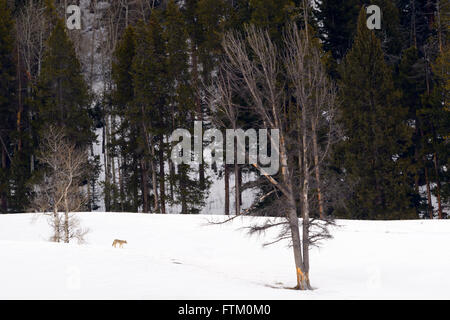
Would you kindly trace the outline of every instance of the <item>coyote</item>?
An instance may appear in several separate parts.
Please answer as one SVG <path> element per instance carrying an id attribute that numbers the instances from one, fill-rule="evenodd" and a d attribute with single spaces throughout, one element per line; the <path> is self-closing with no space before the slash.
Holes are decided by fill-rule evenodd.
<path id="1" fill-rule="evenodd" d="M 115 239 L 113 242 L 112 247 L 113 245 L 116 249 L 116 245 L 119 244 L 119 247 L 122 248 L 123 248 L 123 244 L 127 244 L 127 241 L 125 240 L 121 240 Z"/>

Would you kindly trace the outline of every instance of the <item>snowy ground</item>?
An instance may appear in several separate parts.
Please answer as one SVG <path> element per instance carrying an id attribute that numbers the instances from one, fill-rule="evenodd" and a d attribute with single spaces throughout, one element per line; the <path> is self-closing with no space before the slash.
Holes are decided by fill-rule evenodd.
<path id="1" fill-rule="evenodd" d="M 80 215 L 83 225 L 91 229 L 86 245 L 49 243 L 46 239 L 50 233 L 44 217 L 32 223 L 33 214 L 0 215 L 0 299 L 397 299 L 450 299 L 450 252 L 448 248 L 450 236 L 450 221 L 395 221 L 389 222 L 337 221 L 341 225 L 333 231 L 334 238 L 312 252 L 311 281 L 316 290 L 307 293 L 281 288 L 295 286 L 295 280 L 292 253 L 285 243 L 264 248 L 260 245 L 272 235 L 267 233 L 265 238 L 250 237 L 240 228 L 248 225 L 253 220 L 240 218 L 231 224 L 217 226 L 204 226 L 208 220 L 221 218 L 217 216 L 154 215 L 119 213 L 87 213 Z M 110 246 L 115 238 L 128 240 L 124 249 L 115 249 Z"/>

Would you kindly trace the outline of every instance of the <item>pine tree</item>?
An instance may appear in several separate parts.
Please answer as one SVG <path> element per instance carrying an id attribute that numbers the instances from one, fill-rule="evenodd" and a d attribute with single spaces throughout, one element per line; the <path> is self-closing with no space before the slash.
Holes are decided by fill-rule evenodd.
<path id="1" fill-rule="evenodd" d="M 121 166 L 119 169 L 121 173 L 121 182 L 119 186 L 119 192 L 115 191 L 116 186 L 105 180 L 105 204 L 107 210 L 119 211 L 132 211 L 137 212 L 141 202 L 138 195 L 139 185 L 138 161 L 136 153 L 139 130 L 133 125 L 131 125 L 129 113 L 132 107 L 134 96 L 133 76 L 131 72 L 136 49 L 136 37 L 135 30 L 132 26 L 128 26 L 125 30 L 121 40 L 116 48 L 112 65 L 112 77 L 114 85 L 114 89 L 112 93 L 113 115 L 116 115 L 120 119 L 119 126 L 116 133 L 117 138 L 110 147 L 112 154 L 119 153 L 121 158 Z M 119 194 L 119 199 L 110 197 L 114 192 Z"/>
<path id="2" fill-rule="evenodd" d="M 410 0 L 397 0 L 397 6 L 400 13 L 401 11 L 400 20 L 400 29 L 402 33 L 403 43 L 408 47 L 414 46 L 421 50 L 426 43 L 428 38 L 433 34 L 433 22 L 435 15 L 436 6 L 435 5 L 436 1 Z"/>
<path id="3" fill-rule="evenodd" d="M 282 35 L 282 30 L 286 22 L 292 20 L 295 13 L 296 4 L 295 1 L 289 0 L 250 0 L 249 2 L 251 10 L 251 17 L 250 22 L 256 26 L 262 28 L 267 28 L 272 39 L 274 39 L 277 43 L 281 43 Z"/>
<path id="4" fill-rule="evenodd" d="M 425 148 L 427 144 L 424 137 L 424 123 L 420 116 L 420 111 L 423 107 L 421 96 L 425 93 L 426 89 L 425 70 L 424 60 L 420 58 L 416 47 L 411 47 L 403 52 L 396 77 L 397 86 L 402 92 L 401 102 L 402 106 L 408 110 L 408 118 L 414 125 L 414 131 L 412 137 L 412 143 L 408 151 L 411 162 L 410 172 L 414 177 L 415 200 L 417 213 L 429 215 L 431 211 L 431 193 L 427 192 L 426 199 L 427 204 L 422 204 L 422 200 L 420 196 L 420 186 L 425 184 L 428 191 L 430 187 L 429 172 L 429 166 L 425 154 Z"/>
<path id="5" fill-rule="evenodd" d="M 332 53 L 332 59 L 328 63 L 328 68 L 330 73 L 333 77 L 337 77 L 337 66 L 342 60 L 350 48 L 356 32 L 355 26 L 361 8 L 365 8 L 365 5 L 374 4 L 380 7 L 382 14 L 381 26 L 382 30 L 376 31 L 376 35 L 380 38 L 383 50 L 388 58 L 394 62 L 401 52 L 403 40 L 399 26 L 399 13 L 394 0 L 374 0 L 369 3 L 359 0 L 323 0 L 317 1 L 313 13 L 318 22 L 318 28 L 320 37 L 323 42 L 325 51 Z"/>
<path id="6" fill-rule="evenodd" d="M 141 166 L 143 211 L 147 213 L 150 208 L 149 203 L 149 185 L 153 190 L 153 208 L 154 212 L 159 212 L 161 207 L 158 193 L 157 174 L 156 164 L 158 160 L 156 151 L 157 138 L 160 133 L 159 129 L 165 125 L 164 122 L 163 109 L 167 100 L 166 79 L 167 75 L 166 60 L 166 50 L 163 35 L 161 11 L 154 9 L 147 25 L 140 21 L 137 28 L 137 39 L 136 54 L 133 61 L 133 82 L 135 93 L 131 123 L 135 123 L 140 132 L 138 142 L 138 147 L 140 151 Z M 151 171 L 151 184 L 149 183 L 148 178 Z"/>
<path id="7" fill-rule="evenodd" d="M 317 0 L 316 2 L 318 10 L 314 11 L 317 18 L 322 22 L 322 26 L 320 29 L 324 43 L 324 49 L 331 52 L 335 60 L 341 60 L 345 55 L 351 46 L 351 42 L 354 37 L 355 28 L 354 28 L 356 19 L 361 8 L 361 0 L 323 0 L 319 2 Z"/>
<path id="8" fill-rule="evenodd" d="M 41 72 L 39 76 L 35 101 L 35 110 L 36 116 L 33 122 L 34 132 L 38 132 L 37 143 L 45 136 L 50 126 L 62 128 L 68 140 L 85 152 L 86 162 L 89 164 L 85 171 L 85 175 L 81 181 L 89 189 L 98 174 L 98 156 L 89 160 L 89 151 L 95 139 L 93 120 L 90 115 L 90 97 L 86 83 L 82 74 L 81 65 L 77 57 L 73 44 L 69 38 L 62 20 L 58 19 L 46 43 Z M 91 210 L 95 205 L 90 197 L 87 204 L 86 209 Z"/>
<path id="9" fill-rule="evenodd" d="M 217 25 L 223 3 L 212 2 L 208 0 L 202 0 L 197 3 L 189 3 L 195 6 L 185 11 L 186 15 L 184 18 L 175 1 L 170 1 L 165 12 L 165 37 L 167 49 L 167 77 L 169 110 L 170 118 L 166 117 L 171 131 L 167 134 L 177 128 L 184 128 L 192 132 L 196 115 L 202 120 L 203 115 L 202 104 L 198 96 L 200 76 L 198 62 L 202 67 L 203 79 L 209 79 L 209 74 L 214 68 L 214 62 L 216 58 L 219 34 Z M 204 201 L 209 187 L 209 182 L 202 172 L 204 168 L 201 164 L 198 170 L 193 166 L 182 164 L 176 168 L 170 161 L 170 180 L 172 185 L 174 197 L 170 199 L 172 204 L 180 205 L 182 214 L 198 213 L 204 205 Z M 189 51 L 188 38 L 189 26 L 186 22 L 186 18 L 198 19 L 198 28 L 190 29 L 197 33 L 191 37 L 191 52 Z M 192 73 L 189 69 L 189 53 L 196 61 L 192 66 Z M 217 20 L 213 21 L 215 16 Z"/>
<path id="10" fill-rule="evenodd" d="M 449 14 L 450 4 L 447 2 L 436 1 L 436 17 L 434 27 L 436 34 L 427 40 L 427 45 L 432 44 L 437 56 L 434 62 L 426 66 L 430 68 L 431 75 L 427 78 L 427 90 L 422 96 L 422 102 L 424 106 L 420 111 L 424 124 L 425 138 L 428 143 L 428 158 L 432 160 L 430 179 L 434 182 L 433 193 L 436 198 L 437 206 L 437 216 L 441 219 L 448 216 L 444 208 L 449 202 L 449 182 L 450 176 L 448 168 L 450 153 L 448 146 L 450 128 L 449 103 L 448 98 L 450 90 L 450 64 L 449 60 L 450 56 L 450 36 L 449 27 L 450 19 Z M 430 56 L 425 49 L 426 59 Z M 432 81 L 428 80 L 432 77 Z"/>
<path id="11" fill-rule="evenodd" d="M 404 156 L 410 143 L 411 129 L 406 125 L 407 111 L 399 103 L 399 93 L 394 90 L 391 72 L 384 60 L 384 56 L 379 39 L 366 26 L 366 16 L 363 8 L 359 14 L 357 30 L 353 45 L 340 67 L 341 80 L 340 84 L 342 104 L 341 117 L 341 122 L 345 130 L 346 140 L 341 144 L 338 155 L 341 161 L 341 165 L 349 181 L 356 182 L 353 198 L 348 207 L 351 216 L 355 218 L 381 218 L 388 219 L 414 217 L 415 213 L 411 197 L 413 192 L 406 169 L 408 160 Z"/>
<path id="12" fill-rule="evenodd" d="M 88 113 L 90 100 L 86 83 L 81 72 L 81 65 L 76 55 L 74 47 L 67 34 L 62 20 L 58 20 L 48 40 L 42 64 L 42 71 L 39 78 L 38 85 L 37 101 L 38 107 L 38 117 L 37 126 L 42 134 L 50 125 L 58 126 L 65 128 L 68 139 L 73 140 L 79 147 L 86 147 L 94 140 L 93 127 L 93 122 Z"/>
<path id="13" fill-rule="evenodd" d="M 11 32 L 14 28 L 14 23 L 6 0 L 0 0 L 0 146 L 1 150 L 0 185 L 0 212 L 4 213 L 8 211 L 8 202 L 10 169 L 12 158 L 13 146 L 13 142 L 11 138 L 12 131 L 14 130 L 15 110 L 15 80 L 16 68 L 14 58 L 14 39 Z"/>

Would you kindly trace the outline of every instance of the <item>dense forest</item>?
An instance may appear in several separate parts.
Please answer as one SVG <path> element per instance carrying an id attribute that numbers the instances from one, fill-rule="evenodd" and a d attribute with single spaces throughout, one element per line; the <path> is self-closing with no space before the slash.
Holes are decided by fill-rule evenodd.
<path id="1" fill-rule="evenodd" d="M 182 1 L 168 0 L 0 0 L 0 213 L 17 213 L 38 210 L 45 187 L 50 183 L 51 163 L 46 156 L 50 128 L 63 128 L 65 137 L 82 156 L 84 170 L 76 177 L 74 193 L 82 192 L 87 199 L 75 207 L 81 211 L 93 211 L 103 207 L 104 211 L 170 213 L 196 214 L 202 210 L 213 180 L 224 179 L 224 214 L 248 214 L 277 216 L 288 198 L 298 213 L 320 218 L 387 219 L 448 218 L 450 202 L 449 140 L 450 132 L 449 94 L 450 86 L 450 2 L 437 0 L 186 0 Z M 170 135 L 177 127 L 193 131 L 195 121 L 202 121 L 204 129 L 282 128 L 282 170 L 274 178 L 266 177 L 256 165 L 227 164 L 191 166 L 172 162 Z M 377 4 L 382 11 L 381 30 L 368 30 L 365 6 Z M 73 4 L 82 7 L 81 29 L 68 29 L 66 7 Z M 252 81 L 250 67 L 260 71 L 277 61 L 283 61 L 274 73 Z M 242 209 L 242 193 L 248 189 L 257 190 L 250 208 Z M 280 105 L 279 114 L 269 113 L 263 104 Z M 243 180 L 244 175 L 256 177 L 248 183 Z M 268 48 L 258 46 L 260 40 L 270 44 Z M 230 203 L 230 193 L 235 193 L 235 203 Z M 247 42 L 251 50 L 241 46 L 239 42 Z M 48 201 L 49 208 L 56 205 L 54 199 Z M 309 88 L 312 98 L 301 89 Z M 273 88 L 277 97 L 270 97 Z"/>

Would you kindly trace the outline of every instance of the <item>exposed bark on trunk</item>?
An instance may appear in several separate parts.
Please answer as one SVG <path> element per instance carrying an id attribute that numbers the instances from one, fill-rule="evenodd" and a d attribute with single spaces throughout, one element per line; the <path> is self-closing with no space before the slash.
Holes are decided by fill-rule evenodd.
<path id="1" fill-rule="evenodd" d="M 229 215 L 230 211 L 229 209 L 230 205 L 230 199 L 229 180 L 230 174 L 229 170 L 229 166 L 225 164 L 224 172 L 225 186 L 225 215 Z"/>
<path id="2" fill-rule="evenodd" d="M 197 49 L 195 44 L 193 44 L 192 53 L 192 63 L 193 79 L 193 83 L 195 95 L 196 111 L 197 115 L 197 119 L 199 119 L 203 124 L 203 115 L 201 103 L 200 98 L 198 95 L 198 82 L 199 78 L 198 69 L 198 56 Z M 199 165 L 199 179 L 200 185 L 201 185 L 203 189 L 205 185 L 205 173 L 203 159 L 202 160 Z"/>
<path id="3" fill-rule="evenodd" d="M 149 136 L 149 131 L 146 126 L 145 117 L 146 113 L 143 105 L 141 105 L 142 119 L 142 124 L 141 122 L 143 132 L 145 139 L 146 147 L 151 156 L 150 162 L 152 173 L 152 179 L 154 198 L 154 206 L 153 210 L 155 213 L 159 211 L 159 199 L 158 195 L 157 176 L 155 160 L 156 158 L 156 154 L 154 145 L 153 140 L 151 136 Z M 147 210 L 149 209 L 147 206 Z"/>
<path id="4" fill-rule="evenodd" d="M 429 177 L 428 170 L 425 157 L 423 157 L 423 161 L 425 177 L 426 185 L 428 212 L 429 218 L 432 219 L 433 219 L 433 209 L 431 197 L 431 193 L 430 182 Z M 422 140 L 423 142 L 424 138 L 424 134 L 422 128 L 419 128 Z"/>
<path id="5" fill-rule="evenodd" d="M 3 213 L 6 213 L 7 211 L 7 197 L 6 190 L 1 190 L 0 199 L 0 208 Z M 4 146 L 2 146 L 2 169 L 5 170 L 7 169 L 6 152 L 4 149 Z"/>
<path id="6" fill-rule="evenodd" d="M 160 140 L 159 159 L 159 174 L 160 182 L 159 180 L 160 186 L 160 203 L 161 213 L 165 214 L 166 213 L 165 200 L 166 202 L 165 195 L 165 178 L 164 157 L 164 149 L 163 145 L 164 145 L 163 137 L 161 136 Z"/>
<path id="7" fill-rule="evenodd" d="M 110 169 L 110 165 L 108 149 L 109 133 L 109 119 L 107 116 L 105 119 L 105 125 L 103 129 L 102 149 L 103 155 L 104 164 L 105 172 L 105 184 L 107 187 L 105 191 L 104 197 L 105 205 L 105 209 L 108 213 L 111 209 L 111 192 Z"/>
<path id="8" fill-rule="evenodd" d="M 150 160 L 152 173 L 152 179 L 154 198 L 154 213 L 159 212 L 159 199 L 157 181 L 157 176 L 155 160 L 153 159 L 156 159 L 155 149 L 153 143 L 151 143 L 151 153 L 152 159 Z"/>
<path id="9" fill-rule="evenodd" d="M 438 35 L 439 51 L 442 55 L 443 49 L 442 32 L 441 15 L 441 11 L 440 13 L 441 8 L 440 4 L 440 0 L 437 0 L 436 3 L 437 24 Z"/>
<path id="10" fill-rule="evenodd" d="M 185 191 L 186 185 L 185 181 L 187 173 L 185 168 L 186 166 L 185 164 L 181 164 L 178 168 L 180 176 L 180 184 L 181 196 L 180 194 L 182 208 L 181 209 L 181 213 L 183 214 L 187 214 L 188 212 L 187 205 L 187 201 Z"/>
<path id="11" fill-rule="evenodd" d="M 124 201 L 125 199 L 124 194 L 124 188 L 122 174 L 122 164 L 123 166 L 122 160 L 120 155 L 119 153 L 118 162 L 118 170 L 119 188 L 120 205 L 122 213 L 124 210 Z"/>
<path id="12" fill-rule="evenodd" d="M 65 212 L 64 215 L 64 241 L 65 243 L 69 243 L 69 216 L 68 212 Z"/>
<path id="13" fill-rule="evenodd" d="M 428 211 L 430 219 L 433 219 L 433 210 L 431 196 L 430 181 L 429 183 L 428 169 L 425 164 L 424 172 L 425 170 L 425 174 L 427 193 Z"/>
<path id="14" fill-rule="evenodd" d="M 436 178 L 437 195 L 438 209 L 438 215 L 439 219 L 443 219 L 442 205 L 441 202 L 441 196 L 440 187 L 441 189 L 440 182 L 438 166 L 437 154 L 435 151 L 434 156 L 434 167 Z"/>
<path id="15" fill-rule="evenodd" d="M 134 154 L 132 162 L 133 164 L 133 168 L 134 174 L 135 184 L 133 187 L 132 194 L 133 192 L 133 211 L 138 212 L 139 208 L 139 191 L 138 182 L 140 174 L 139 171 L 139 163 L 140 163 L 136 156 Z"/>
<path id="16" fill-rule="evenodd" d="M 175 171 L 175 167 L 173 163 L 169 157 L 169 161 L 170 181 L 170 186 L 169 184 L 170 192 L 170 197 L 172 201 L 174 198 L 174 187 Z"/>
<path id="17" fill-rule="evenodd" d="M 302 253 L 302 249 L 297 211 L 297 207 L 295 199 L 287 161 L 287 155 L 285 145 L 284 137 L 281 133 L 280 138 L 280 150 L 281 170 L 283 182 L 286 187 L 286 195 L 289 206 L 287 214 L 291 233 L 291 237 L 297 278 L 297 284 L 296 288 L 304 290 L 306 287 L 306 276 L 304 271 L 304 267 Z"/>
<path id="18" fill-rule="evenodd" d="M 242 168 L 239 167 L 238 170 L 238 176 L 239 180 L 238 178 L 239 190 L 239 201 L 241 207 L 243 203 L 242 200 Z"/>
<path id="19" fill-rule="evenodd" d="M 21 152 L 22 147 L 21 126 L 23 109 L 22 96 L 22 81 L 20 71 L 21 73 L 20 62 L 20 52 L 18 48 L 17 51 L 17 55 L 18 63 L 17 69 L 18 91 L 18 108 L 16 124 L 17 131 L 18 135 L 18 139 L 17 148 L 18 152 Z"/>
<path id="20" fill-rule="evenodd" d="M 415 4 L 415 0 L 410 0 L 410 4 L 412 9 L 411 18 L 410 37 L 412 44 L 417 48 L 416 26 L 416 15 Z"/>
<path id="21" fill-rule="evenodd" d="M 415 173 L 414 183 L 414 187 L 416 194 L 419 194 L 419 190 L 420 176 L 419 168 L 416 168 Z M 420 162 L 419 149 L 418 143 L 416 143 L 415 142 L 414 159 L 417 164 Z M 417 127 L 419 124 L 419 123 L 417 118 L 415 122 L 416 124 L 415 135 L 418 136 L 419 132 L 417 131 L 419 131 Z"/>
<path id="22" fill-rule="evenodd" d="M 143 159 L 141 159 L 141 172 L 142 192 L 142 193 L 143 212 L 148 214 L 149 210 L 148 198 L 149 193 L 148 188 L 148 180 L 147 182 L 148 176 L 148 171 L 146 161 Z"/>
<path id="23" fill-rule="evenodd" d="M 86 186 L 87 188 L 87 211 L 90 212 L 92 211 L 92 202 L 93 204 L 92 197 L 93 193 L 91 193 L 90 184 L 90 179 L 88 179 L 88 182 Z"/>
<path id="24" fill-rule="evenodd" d="M 113 136 L 113 132 L 115 128 L 115 121 L 114 116 L 112 116 L 110 128 L 109 127 L 110 133 L 109 131 L 108 149 L 109 151 L 111 145 L 112 145 Z M 111 160 L 112 182 L 114 186 L 116 183 L 116 171 L 115 158 L 114 156 L 110 156 Z M 116 201 L 116 199 L 114 199 L 113 202 L 114 204 Z"/>
<path id="25" fill-rule="evenodd" d="M 310 290 L 309 275 L 309 217 L 310 219 L 309 210 L 309 197 L 308 199 L 310 175 L 309 172 L 308 149 L 307 139 L 306 112 L 306 108 L 302 108 L 302 129 L 303 163 L 303 179 L 302 196 L 303 208 L 302 212 L 303 242 L 303 257 L 304 269 L 306 288 Z"/>
<path id="26" fill-rule="evenodd" d="M 238 215 L 240 214 L 240 194 L 239 175 L 239 165 L 235 163 L 234 168 L 235 189 L 235 214 Z"/>
<path id="27" fill-rule="evenodd" d="M 53 232 L 52 241 L 55 242 L 60 242 L 61 238 L 60 231 L 60 219 L 58 211 L 56 207 L 54 207 L 53 210 Z"/>
<path id="28" fill-rule="evenodd" d="M 313 143 L 314 161 L 315 177 L 317 185 L 317 194 L 319 209 L 319 213 L 320 219 L 324 219 L 325 217 L 324 212 L 323 199 L 321 190 L 320 169 L 318 146 L 316 127 L 314 120 L 312 122 L 312 133 Z"/>

